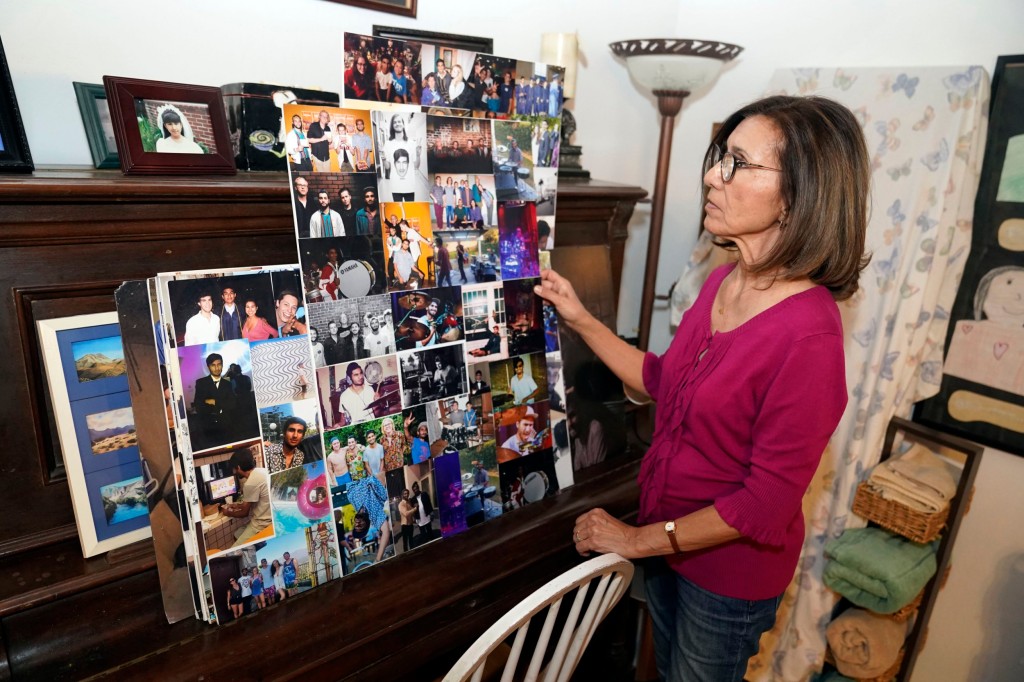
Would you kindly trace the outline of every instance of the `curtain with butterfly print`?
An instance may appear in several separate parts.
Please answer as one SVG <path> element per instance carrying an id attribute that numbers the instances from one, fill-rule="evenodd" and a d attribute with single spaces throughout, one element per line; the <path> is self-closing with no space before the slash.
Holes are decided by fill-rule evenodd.
<path id="1" fill-rule="evenodd" d="M 972 221 L 987 127 L 989 76 L 980 66 L 965 67 L 809 69 L 776 71 L 768 94 L 819 95 L 838 100 L 852 109 L 862 124 L 873 166 L 872 193 L 867 242 L 873 260 L 861 276 L 861 290 L 841 307 L 847 339 L 845 348 L 850 402 L 804 500 L 806 539 L 796 576 L 785 594 L 776 625 L 762 640 L 760 653 L 750 663 L 747 679 L 756 682 L 806 680 L 822 668 L 826 629 L 837 597 L 822 583 L 824 541 L 865 523 L 850 511 L 855 488 L 865 472 L 879 461 L 886 426 L 892 415 L 909 416 L 912 404 L 938 392 L 949 315 L 970 246 Z"/>

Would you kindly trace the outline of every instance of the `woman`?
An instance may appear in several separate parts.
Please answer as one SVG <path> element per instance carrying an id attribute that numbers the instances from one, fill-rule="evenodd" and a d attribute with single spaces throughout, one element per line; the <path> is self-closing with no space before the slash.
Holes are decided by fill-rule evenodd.
<path id="1" fill-rule="evenodd" d="M 385 240 L 387 263 L 387 271 L 389 283 L 393 283 L 395 279 L 394 256 L 397 251 L 401 249 L 401 238 L 398 233 L 399 229 L 398 225 L 392 224 L 388 224 L 388 235 Z"/>
<path id="2" fill-rule="evenodd" d="M 275 592 L 280 595 L 281 602 L 289 596 L 285 583 L 282 567 L 278 559 L 274 559 L 271 565 L 271 571 L 274 582 Z"/>
<path id="3" fill-rule="evenodd" d="M 244 306 L 246 318 L 243 324 L 241 332 L 244 338 L 250 341 L 259 341 L 277 337 L 277 332 L 264 318 L 257 315 L 258 311 L 258 306 L 254 299 L 247 299 Z"/>
<path id="4" fill-rule="evenodd" d="M 465 265 L 468 259 L 465 249 L 462 243 L 458 243 L 456 250 L 456 257 L 461 278 L 461 282 L 464 283 L 468 282 L 465 272 Z"/>
<path id="5" fill-rule="evenodd" d="M 399 469 L 406 463 L 405 458 L 409 448 L 406 432 L 396 429 L 393 418 L 386 418 L 381 424 L 381 444 L 384 449 L 384 465 L 387 472 Z"/>
<path id="6" fill-rule="evenodd" d="M 252 575 L 250 583 L 253 599 L 259 610 L 267 607 L 267 603 L 264 594 L 264 590 L 262 576 L 259 568 L 254 566 L 251 570 Z"/>
<path id="7" fill-rule="evenodd" d="M 473 88 L 467 87 L 461 66 L 456 64 L 452 66 L 451 73 L 452 77 L 448 92 L 450 105 L 453 108 L 469 109 L 472 107 L 473 95 Z"/>
<path id="8" fill-rule="evenodd" d="M 469 226 L 478 229 L 483 229 L 483 216 L 478 204 L 475 200 L 471 200 L 467 215 Z"/>
<path id="9" fill-rule="evenodd" d="M 454 219 L 454 210 L 457 199 L 457 187 L 454 182 L 452 177 L 449 176 L 446 181 L 444 189 L 443 199 L 445 210 L 445 217 L 446 225 L 451 227 Z"/>
<path id="10" fill-rule="evenodd" d="M 186 124 L 178 113 L 172 109 L 165 109 L 160 116 L 161 130 L 163 137 L 156 141 L 156 151 L 162 153 L 172 153 L 205 154 L 203 150 L 192 138 L 192 130 L 186 128 Z"/>
<path id="11" fill-rule="evenodd" d="M 661 357 L 634 349 L 603 327 L 581 304 L 569 282 L 552 271 L 544 272 L 536 292 L 554 304 L 564 320 L 626 384 L 628 396 L 659 402 L 653 439 L 640 470 L 639 527 L 624 524 L 598 508 L 578 517 L 572 536 L 578 553 L 614 552 L 644 561 L 647 600 L 655 626 L 655 645 L 660 676 L 669 680 L 741 680 L 762 632 L 772 627 L 779 599 L 793 577 L 805 534 L 800 501 L 847 403 L 841 319 L 836 303 L 855 294 L 863 267 L 870 164 L 860 128 L 850 110 L 822 98 L 771 97 L 748 105 L 728 118 L 715 136 L 706 159 L 706 228 L 718 242 L 738 251 L 739 262 L 714 270 L 682 322 L 668 351 Z"/>
<path id="12" fill-rule="evenodd" d="M 309 335 L 313 353 L 315 367 L 322 367 L 326 366 L 326 359 L 324 345 L 318 340 L 319 334 L 318 329 L 314 326 L 310 325 L 309 330 Z"/>
<path id="13" fill-rule="evenodd" d="M 442 179 L 440 175 L 435 175 L 434 185 L 431 187 L 429 195 L 433 208 L 434 214 L 433 218 L 438 230 L 444 228 L 444 187 L 442 183 Z"/>
<path id="14" fill-rule="evenodd" d="M 232 577 L 229 581 L 227 596 L 228 602 L 234 619 L 240 618 L 243 614 L 244 610 L 244 600 L 242 596 L 242 591 L 240 586 L 236 579 Z"/>
<path id="15" fill-rule="evenodd" d="M 408 79 L 404 72 L 404 64 L 402 60 L 395 58 L 393 65 L 393 70 L 391 78 L 393 102 L 405 104 L 409 102 L 408 97 Z"/>

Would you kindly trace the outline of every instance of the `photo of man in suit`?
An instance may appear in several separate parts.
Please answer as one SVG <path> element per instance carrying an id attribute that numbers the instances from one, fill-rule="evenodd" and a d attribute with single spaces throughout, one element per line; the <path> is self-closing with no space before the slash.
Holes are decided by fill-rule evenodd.
<path id="1" fill-rule="evenodd" d="M 224 443 L 230 440 L 231 421 L 237 405 L 237 401 L 234 387 L 229 378 L 223 375 L 223 357 L 218 353 L 210 353 L 205 360 L 209 374 L 196 380 L 195 387 L 195 395 L 192 407 L 195 417 L 191 437 L 194 448 L 198 449 Z"/>

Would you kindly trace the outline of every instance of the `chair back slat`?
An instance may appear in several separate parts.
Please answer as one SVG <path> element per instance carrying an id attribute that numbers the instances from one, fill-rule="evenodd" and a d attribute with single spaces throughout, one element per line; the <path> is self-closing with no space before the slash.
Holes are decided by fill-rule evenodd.
<path id="1" fill-rule="evenodd" d="M 524 678 L 524 682 L 535 682 L 539 674 L 550 637 L 552 631 L 563 601 L 563 597 L 560 597 L 550 605 L 528 669 Z"/>

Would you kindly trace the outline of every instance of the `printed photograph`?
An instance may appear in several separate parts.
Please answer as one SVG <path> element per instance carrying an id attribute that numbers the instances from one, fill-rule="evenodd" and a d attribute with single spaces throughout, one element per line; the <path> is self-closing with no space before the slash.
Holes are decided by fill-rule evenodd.
<path id="1" fill-rule="evenodd" d="M 457 237 L 464 238 L 495 225 L 495 191 L 493 175 L 466 175 L 436 174 L 431 189 L 432 207 L 434 211 L 432 218 L 436 229 L 448 232 L 455 232 Z"/>
<path id="2" fill-rule="evenodd" d="M 542 307 L 545 341 L 545 352 L 551 353 L 559 351 L 558 324 L 557 310 L 553 306 L 543 300 Z"/>
<path id="3" fill-rule="evenodd" d="M 256 403 L 261 407 L 272 406 L 312 398 L 314 393 L 313 380 L 314 369 L 311 365 L 309 343 L 305 337 L 276 340 L 260 341 L 251 344 L 252 376 L 254 380 L 249 384 L 255 392 Z"/>
<path id="4" fill-rule="evenodd" d="M 505 311 L 504 288 L 501 282 L 467 285 L 463 287 L 463 306 L 466 334 L 466 355 L 475 362 L 504 358 L 508 357 L 508 343 Z"/>
<path id="5" fill-rule="evenodd" d="M 270 479 L 270 495 L 273 523 L 277 535 L 297 533 L 311 525 L 330 521 L 332 507 L 323 460 L 318 460 L 271 474 Z"/>
<path id="6" fill-rule="evenodd" d="M 388 288 L 392 291 L 409 290 L 432 285 L 437 280 L 434 236 L 430 218 L 431 208 L 429 204 L 418 202 L 385 202 L 382 209 L 384 218 L 381 233 L 384 242 L 387 264 Z"/>
<path id="7" fill-rule="evenodd" d="M 322 367 L 394 353 L 395 349 L 390 296 L 385 294 L 375 296 L 326 302 L 310 307 L 307 318 L 309 322 L 309 336 L 312 346 L 315 367 Z"/>
<path id="8" fill-rule="evenodd" d="M 467 393 L 467 383 L 465 361 L 461 343 L 412 351 L 399 352 L 398 356 L 402 380 L 403 406 L 408 407 L 443 398 L 456 396 Z"/>
<path id="9" fill-rule="evenodd" d="M 375 146 L 380 157 L 377 166 L 378 183 L 381 199 L 396 202 L 407 201 L 430 202 L 426 146 L 426 114 L 413 112 L 372 110 L 371 117 L 373 123 Z"/>
<path id="10" fill-rule="evenodd" d="M 538 198 L 534 188 L 533 172 L 534 164 L 532 147 L 533 137 L 531 126 L 528 122 L 512 121 L 494 121 L 493 174 L 495 178 L 496 198 L 500 201 L 515 200 L 534 201 Z"/>
<path id="11" fill-rule="evenodd" d="M 396 543 L 397 553 L 404 553 L 441 537 L 439 515 L 435 508 L 436 499 L 433 470 L 430 462 L 412 465 L 387 473 L 387 487 L 390 498 L 390 515 L 393 520 L 393 525 L 401 536 L 401 541 Z"/>
<path id="12" fill-rule="evenodd" d="M 535 204 L 528 202 L 500 202 L 498 208 L 499 244 L 502 278 L 509 279 L 540 276 L 540 270 L 538 256 L 538 236 Z"/>
<path id="13" fill-rule="evenodd" d="M 521 457 L 501 463 L 499 450 L 499 478 L 504 510 L 511 511 L 539 501 L 558 492 L 559 488 L 556 474 L 554 468 L 553 455 L 550 450 L 544 450 L 525 457 Z"/>
<path id="14" fill-rule="evenodd" d="M 177 348 L 178 362 L 183 389 L 184 411 L 187 417 L 191 450 L 198 451 L 242 441 L 260 436 L 256 407 L 257 403 L 253 385 L 253 363 L 248 341 L 236 340 Z M 282 344 L 263 342 L 264 347 L 274 347 Z M 259 373 L 262 380 L 264 376 L 262 368 Z M 288 400 L 276 400 L 273 405 Z"/>
<path id="15" fill-rule="evenodd" d="M 550 407 L 547 401 L 511 408 L 495 414 L 496 439 L 498 446 L 498 461 L 503 462 L 520 457 L 552 449 L 552 440 Z"/>
<path id="16" fill-rule="evenodd" d="M 565 388 L 563 374 L 563 366 L 561 354 L 556 352 L 546 354 L 548 381 L 550 417 L 555 465 L 559 488 L 564 489 L 574 484 L 573 466 L 567 416 L 566 411 Z"/>
<path id="17" fill-rule="evenodd" d="M 317 369 L 317 383 L 321 409 L 327 430 L 360 423 L 397 413 L 401 406 L 397 355 L 388 355 L 366 360 L 352 361 Z"/>
<path id="18" fill-rule="evenodd" d="M 338 529 L 340 547 L 342 552 L 345 574 L 350 574 L 367 568 L 395 555 L 395 539 L 391 520 L 389 498 L 386 486 L 373 476 L 368 476 L 351 481 L 337 497 L 343 503 L 335 508 L 335 522 Z"/>
<path id="19" fill-rule="evenodd" d="M 203 103 L 172 102 L 136 98 L 135 107 L 144 152 L 188 154 L 213 154 L 217 153 L 212 121 L 208 105 Z"/>
<path id="20" fill-rule="evenodd" d="M 468 375 L 470 379 L 470 395 L 473 397 L 491 393 L 490 380 L 490 362 L 471 363 L 468 367 Z"/>
<path id="21" fill-rule="evenodd" d="M 204 544 L 209 556 L 271 538 L 275 533 L 270 502 L 270 476 L 267 470 L 260 442 L 256 439 L 238 445 L 209 451 L 194 458 L 194 470 Z"/>
<path id="22" fill-rule="evenodd" d="M 122 343 L 120 335 L 98 338 L 72 342 L 70 347 L 78 381 L 84 383 L 101 379 L 126 375 L 126 368 Z"/>
<path id="23" fill-rule="evenodd" d="M 313 238 L 343 236 L 363 236 L 375 234 L 380 223 L 377 183 L 375 174 L 369 173 L 328 173 L 292 172 L 292 198 L 296 229 L 299 238 Z"/>
<path id="24" fill-rule="evenodd" d="M 543 299 L 534 293 L 533 287 L 541 283 L 539 278 L 505 281 L 503 293 L 505 301 L 506 319 L 508 331 L 508 351 L 511 356 L 544 351 L 546 346 L 544 330 L 543 309 Z"/>
<path id="25" fill-rule="evenodd" d="M 491 439 L 477 446 L 461 451 L 459 455 L 460 466 L 462 473 L 462 491 L 463 505 L 467 526 L 471 527 L 500 516 L 502 512 L 503 502 L 500 491 L 500 483 L 495 441 Z"/>
<path id="26" fill-rule="evenodd" d="M 130 447 L 137 447 L 137 439 L 133 414 L 130 406 L 98 413 L 86 415 L 86 423 L 93 455 L 99 455 Z"/>
<path id="27" fill-rule="evenodd" d="M 385 473 L 412 463 L 411 456 L 417 423 L 416 412 L 423 421 L 424 413 L 422 408 L 405 414 L 400 413 L 391 416 L 333 430 L 325 434 L 328 450 L 326 461 L 328 477 L 332 492 L 354 480 L 358 480 L 370 474 L 385 483 Z M 430 456 L 424 457 L 418 452 L 419 459 L 424 460 Z"/>
<path id="28" fill-rule="evenodd" d="M 289 170 L 293 172 L 319 173 L 370 172 L 375 171 L 375 159 L 370 131 L 369 111 L 300 104 L 285 104 L 283 108 L 285 120 L 289 121 L 289 130 L 285 137 L 285 151 L 289 157 Z"/>
<path id="29" fill-rule="evenodd" d="M 490 120 L 469 119 L 463 117 L 427 116 L 427 151 L 428 168 L 432 174 L 489 174 L 493 172 L 491 151 L 492 129 Z M 468 201 L 463 204 L 468 207 Z"/>
<path id="30" fill-rule="evenodd" d="M 260 409 L 259 417 L 264 440 L 263 447 L 266 458 L 268 471 L 272 473 L 314 462 L 320 461 L 323 456 L 321 444 L 318 414 L 319 408 L 315 400 L 310 399 Z"/>
<path id="31" fill-rule="evenodd" d="M 511 407 L 530 404 L 548 399 L 548 380 L 545 353 L 536 353 L 527 355 L 515 356 L 508 359 L 490 362 L 491 393 L 496 411 L 500 412 Z"/>
<path id="32" fill-rule="evenodd" d="M 253 341 L 278 338 L 279 331 L 275 314 L 277 310 L 272 277 L 269 273 L 254 272 L 252 274 L 217 277 L 183 278 L 167 281 L 167 287 L 174 329 L 175 346 L 186 346 L 242 339 Z"/>
<path id="33" fill-rule="evenodd" d="M 423 70 L 421 66 L 422 47 L 419 42 L 379 38 L 351 33 L 344 33 L 344 97 L 350 99 L 397 104 L 420 104 L 423 99 Z"/>
<path id="34" fill-rule="evenodd" d="M 340 300 L 346 298 L 358 298 L 383 293 L 386 285 L 384 249 L 378 234 L 374 232 L 371 236 L 350 236 L 299 240 L 299 255 L 302 272 L 306 282 L 306 297 L 309 304 Z"/>
<path id="35" fill-rule="evenodd" d="M 148 515 L 148 504 L 142 477 L 139 476 L 102 486 L 99 490 L 107 525 L 112 525 L 125 522 L 137 517 Z"/>
<path id="36" fill-rule="evenodd" d="M 491 393 L 482 393 L 478 395 L 471 395 L 464 409 L 463 421 L 465 428 L 466 447 L 472 448 L 480 445 L 495 438 L 493 406 L 493 401 Z"/>
<path id="37" fill-rule="evenodd" d="M 459 456 L 458 452 L 450 452 L 436 457 L 433 462 L 435 482 L 437 492 L 439 517 L 442 537 L 449 537 L 464 531 L 468 528 L 463 500 L 462 481 Z"/>
<path id="38" fill-rule="evenodd" d="M 533 126 L 531 148 L 535 175 L 538 200 L 543 197 L 540 182 L 542 169 L 546 170 L 557 169 L 560 140 L 561 113 L 560 108 L 557 113 L 549 117 L 542 115 Z M 550 177 L 547 173 L 543 175 Z"/>
<path id="39" fill-rule="evenodd" d="M 415 291 L 408 293 L 392 293 L 393 316 L 396 326 L 396 345 L 398 350 L 407 350 L 428 347 L 458 341 L 464 339 L 462 292 L 461 288 L 449 286 Z"/>
<path id="40" fill-rule="evenodd" d="M 538 197 L 536 203 L 537 215 L 547 218 L 552 226 L 556 207 L 558 176 L 558 168 L 535 168 L 537 192 Z M 551 248 L 542 245 L 541 248 Z"/>

